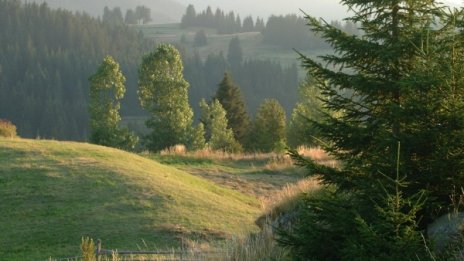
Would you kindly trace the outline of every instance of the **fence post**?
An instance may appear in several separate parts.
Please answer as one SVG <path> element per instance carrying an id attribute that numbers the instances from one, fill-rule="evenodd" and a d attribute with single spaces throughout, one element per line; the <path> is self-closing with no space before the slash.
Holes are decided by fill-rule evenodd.
<path id="1" fill-rule="evenodd" d="M 101 241 L 99 238 L 97 241 L 97 248 L 96 252 L 97 256 L 97 261 L 101 261 Z"/>
<path id="2" fill-rule="evenodd" d="M 180 257 L 180 261 L 183 261 L 184 245 L 184 239 L 185 238 L 181 237 L 181 248 Z"/>

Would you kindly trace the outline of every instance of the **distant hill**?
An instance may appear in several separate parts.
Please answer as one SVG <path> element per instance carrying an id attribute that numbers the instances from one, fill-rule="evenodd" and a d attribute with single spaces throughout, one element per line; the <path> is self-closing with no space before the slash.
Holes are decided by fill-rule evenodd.
<path id="1" fill-rule="evenodd" d="M 199 240 L 213 240 L 256 229 L 254 222 L 260 211 L 260 205 L 255 198 L 216 185 L 211 182 L 157 162 L 137 155 L 110 148 L 82 143 L 18 139 L 6 139 L 0 137 L 0 203 L 2 216 L 0 220 L 0 259 L 4 261 L 13 260 L 44 260 L 51 256 L 56 258 L 79 255 L 79 246 L 82 236 L 102 239 L 104 247 L 116 249 L 136 249 L 145 242 L 148 248 L 179 247 L 180 238 Z"/>
<path id="2" fill-rule="evenodd" d="M 159 24 L 160 23 L 166 23 L 179 22 L 187 7 L 183 5 L 175 0 L 23 0 L 23 2 L 36 2 L 41 3 L 45 1 L 53 8 L 61 8 L 76 11 L 84 11 L 93 16 L 101 16 L 103 12 L 103 7 L 108 6 L 109 8 L 120 7 L 125 15 L 125 10 L 134 8 L 139 5 L 144 5 L 150 8 L 152 12 L 153 23 Z"/>

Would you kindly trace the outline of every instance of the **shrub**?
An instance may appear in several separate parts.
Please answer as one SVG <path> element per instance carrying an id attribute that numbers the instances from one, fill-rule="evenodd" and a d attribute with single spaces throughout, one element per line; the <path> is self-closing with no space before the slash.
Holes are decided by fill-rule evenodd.
<path id="1" fill-rule="evenodd" d="M 15 125 L 9 121 L 1 119 L 0 120 L 0 137 L 5 137 L 12 138 L 17 136 L 17 129 Z"/>

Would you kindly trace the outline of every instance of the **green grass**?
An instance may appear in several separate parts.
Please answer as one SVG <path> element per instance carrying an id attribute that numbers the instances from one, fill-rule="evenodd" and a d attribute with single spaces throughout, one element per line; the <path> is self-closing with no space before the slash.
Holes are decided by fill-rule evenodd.
<path id="1" fill-rule="evenodd" d="M 263 44 L 262 35 L 258 32 L 251 32 L 231 34 L 217 34 L 215 30 L 206 28 L 188 28 L 184 29 L 180 28 L 180 24 L 165 24 L 161 25 L 148 25 L 136 26 L 147 38 L 153 39 L 157 42 L 170 43 L 180 42 L 182 35 L 185 35 L 187 40 L 186 46 L 188 51 L 197 50 L 204 60 L 209 54 L 213 53 L 217 54 L 222 51 L 227 56 L 229 42 L 234 37 L 239 37 L 245 59 L 251 59 L 270 60 L 281 64 L 287 67 L 297 62 L 298 55 L 292 48 L 284 48 L 275 45 Z M 194 49 L 193 45 L 195 33 L 202 29 L 207 33 L 208 45 Z M 323 49 L 319 50 L 298 50 L 309 56 L 314 57 L 331 52 L 329 49 Z M 301 70 L 302 77 L 305 71 Z"/>
<path id="2" fill-rule="evenodd" d="M 146 156 L 167 165 L 170 165 L 194 175 L 210 180 L 219 185 L 225 187 L 259 198 L 269 197 L 279 191 L 287 184 L 295 183 L 304 178 L 304 171 L 300 168 L 295 167 L 290 159 L 281 155 L 272 155 L 261 154 L 244 156 L 218 157 L 213 154 L 199 157 L 194 155 L 167 155 L 151 154 Z"/>
<path id="3" fill-rule="evenodd" d="M 211 182 L 147 158 L 114 149 L 82 143 L 0 138 L 0 232 L 0 260 L 40 260 L 49 257 L 71 256 L 79 254 L 79 244 L 82 236 L 102 239 L 104 247 L 116 249 L 135 249 L 144 242 L 151 248 L 176 247 L 182 238 L 214 240 L 241 232 L 257 230 L 253 223 L 260 211 L 259 202 L 253 197 L 216 185 Z"/>

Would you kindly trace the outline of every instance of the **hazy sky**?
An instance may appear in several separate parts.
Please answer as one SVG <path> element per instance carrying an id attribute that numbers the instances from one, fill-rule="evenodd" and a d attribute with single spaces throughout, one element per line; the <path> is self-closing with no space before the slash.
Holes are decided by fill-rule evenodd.
<path id="1" fill-rule="evenodd" d="M 232 10 L 238 12 L 242 17 L 251 14 L 266 18 L 271 14 L 275 14 L 279 15 L 284 14 L 302 14 L 300 9 L 309 14 L 316 17 L 321 17 L 329 21 L 337 19 L 338 20 L 342 19 L 348 16 L 347 8 L 339 4 L 340 0 L 235 0 L 231 1 L 227 0 L 176 0 L 184 5 L 193 4 L 197 11 L 204 10 L 208 5 L 214 8 L 219 7 L 227 12 Z M 464 0 L 443 0 L 448 4 L 462 4 Z"/>

